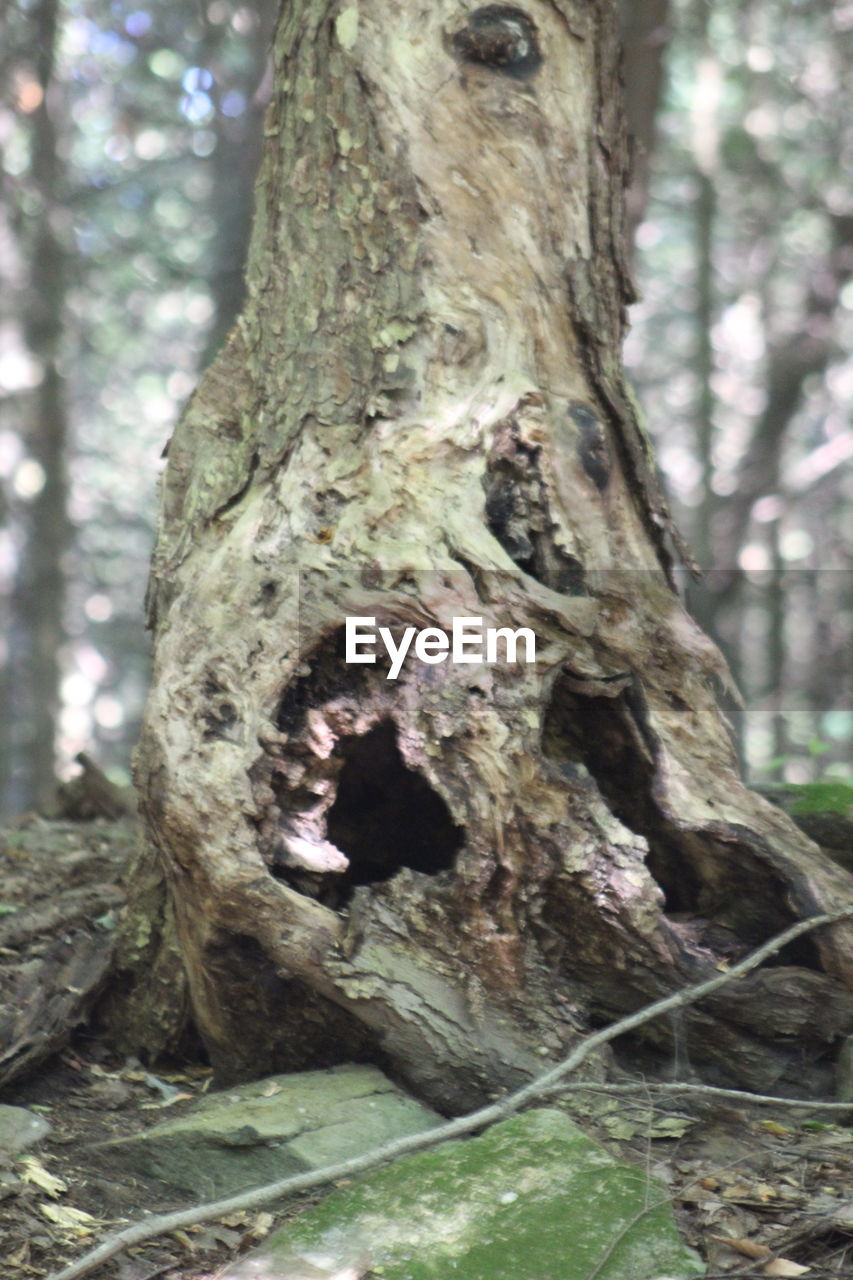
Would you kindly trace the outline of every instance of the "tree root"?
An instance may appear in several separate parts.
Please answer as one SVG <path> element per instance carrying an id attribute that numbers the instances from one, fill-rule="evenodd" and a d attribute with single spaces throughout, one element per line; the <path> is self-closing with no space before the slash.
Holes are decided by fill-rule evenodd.
<path id="1" fill-rule="evenodd" d="M 822 926 L 853 917 L 853 906 L 836 912 L 818 915 L 798 922 L 757 948 L 752 954 L 723 973 L 653 1003 L 584 1038 L 564 1060 L 506 1098 L 427 1131 L 398 1139 L 357 1157 L 318 1170 L 281 1179 L 232 1196 L 137 1222 L 118 1232 L 47 1280 L 77 1280 L 125 1249 L 164 1234 L 247 1209 L 255 1209 L 281 1197 L 312 1189 L 337 1179 L 354 1176 L 387 1161 L 483 1129 L 510 1116 L 534 1100 L 551 1092 L 597 1048 L 662 1014 L 686 1007 L 751 971 L 795 939 Z M 705 1092 L 765 1101 L 767 1096 L 700 1088 Z M 850 1111 L 850 1104 L 807 1104 L 815 1108 L 830 1106 Z M 788 1099 L 773 1099 L 778 1105 L 792 1105 Z"/>

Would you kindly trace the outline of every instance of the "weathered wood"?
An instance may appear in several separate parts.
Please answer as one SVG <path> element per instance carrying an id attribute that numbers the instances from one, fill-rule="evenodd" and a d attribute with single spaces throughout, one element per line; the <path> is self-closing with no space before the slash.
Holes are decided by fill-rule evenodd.
<path id="1" fill-rule="evenodd" d="M 846 901 L 853 881 L 742 782 L 715 688 L 728 677 L 721 656 L 686 614 L 671 583 L 672 525 L 620 366 L 627 284 L 621 249 L 625 147 L 618 114 L 617 54 L 611 3 L 531 0 L 521 10 L 437 0 L 428 7 L 380 0 L 293 0 L 281 18 L 245 310 L 222 354 L 203 380 L 171 443 L 149 596 L 156 663 L 137 766 L 147 830 L 168 882 L 197 1025 L 223 1078 L 369 1056 L 390 1065 L 432 1103 L 451 1111 L 530 1078 L 541 1061 L 562 1056 L 585 1022 L 605 1020 L 698 977 L 798 918 Z M 717 1079 L 768 1089 L 826 1053 L 853 1021 L 851 928 L 837 925 L 689 1019 L 677 1035 Z M 344 618 L 373 615 L 390 628 L 447 626 L 460 615 L 537 633 L 536 664 L 406 665 L 399 679 L 343 661 Z"/>
<path id="2" fill-rule="evenodd" d="M 119 882 L 125 860 L 137 837 L 132 823 L 100 823 L 47 822 L 32 816 L 0 831 L 0 1031 L 0 1087 L 29 1074 L 69 1041 L 75 1030 L 87 1021 L 113 969 L 116 935 L 111 926 L 126 897 Z"/>
<path id="3" fill-rule="evenodd" d="M 56 802 L 49 807 L 52 816 L 81 821 L 87 821 L 99 818 L 115 820 L 136 814 L 137 801 L 132 788 L 119 787 L 108 778 L 93 759 L 84 752 L 79 752 L 75 759 L 81 766 L 81 772 L 69 780 L 58 784 Z"/>

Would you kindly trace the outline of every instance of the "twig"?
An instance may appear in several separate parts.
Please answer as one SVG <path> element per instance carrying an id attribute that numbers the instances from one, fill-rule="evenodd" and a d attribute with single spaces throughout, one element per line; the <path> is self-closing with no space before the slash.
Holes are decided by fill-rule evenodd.
<path id="1" fill-rule="evenodd" d="M 664 1206 L 670 1204 L 668 1198 L 664 1197 L 652 1204 L 648 1204 L 632 1216 L 610 1240 L 592 1269 L 584 1278 L 584 1280 L 595 1280 L 611 1257 L 618 1246 L 640 1221 L 649 1214 Z"/>
<path id="2" fill-rule="evenodd" d="M 561 1094 L 572 1091 L 595 1091 L 608 1094 L 632 1092 L 667 1092 L 680 1093 L 689 1092 L 709 1097 L 718 1097 L 725 1100 L 749 1102 L 758 1105 L 770 1105 L 798 1109 L 853 1113 L 853 1100 L 846 1102 L 831 1102 L 758 1094 L 747 1091 L 723 1088 L 696 1083 L 643 1081 L 615 1083 L 592 1081 L 566 1081 L 547 1090 L 546 1094 Z"/>
<path id="3" fill-rule="evenodd" d="M 795 923 L 728 970 L 712 978 L 657 1001 L 584 1038 L 563 1061 L 506 1098 L 427 1131 L 403 1137 L 367 1153 L 325 1168 L 274 1181 L 229 1197 L 133 1223 L 46 1280 L 77 1280 L 129 1247 L 173 1231 L 269 1203 L 284 1196 L 309 1190 L 335 1180 L 355 1175 L 400 1156 L 469 1134 L 514 1114 L 532 1100 L 548 1092 L 598 1047 L 662 1014 L 692 1004 L 752 970 L 795 939 L 819 927 L 853 917 L 853 906 L 840 911 L 816 916 Z"/>

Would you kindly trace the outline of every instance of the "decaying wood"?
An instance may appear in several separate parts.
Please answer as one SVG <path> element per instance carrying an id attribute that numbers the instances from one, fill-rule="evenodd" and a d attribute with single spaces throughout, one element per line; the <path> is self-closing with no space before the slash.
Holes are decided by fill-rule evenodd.
<path id="1" fill-rule="evenodd" d="M 111 971 L 112 950 L 102 931 L 74 928 L 65 932 L 42 956 L 10 967 L 7 962 L 0 973 L 0 1088 L 29 1073 L 67 1044 L 74 1030 L 84 1024 Z"/>
<path id="2" fill-rule="evenodd" d="M 0 920 L 0 950 L 18 947 L 40 937 L 54 938 L 57 933 L 84 920 L 93 920 L 122 905 L 125 897 L 124 892 L 117 884 L 103 884 L 71 889 L 61 895 L 59 899 L 17 912 Z"/>
<path id="3" fill-rule="evenodd" d="M 785 944 L 827 924 L 853 916 L 853 906 L 844 910 L 799 922 L 770 940 L 729 970 L 658 1001 L 580 1040 L 568 1057 L 507 1098 L 439 1126 L 392 1141 L 382 1147 L 325 1168 L 291 1176 L 215 1201 L 139 1221 L 116 1233 L 48 1280 L 76 1280 L 126 1249 L 163 1234 L 250 1209 L 256 1209 L 275 1200 L 362 1173 L 378 1165 L 408 1153 L 472 1134 L 504 1119 L 558 1088 L 597 1048 L 654 1019 L 692 1005 L 756 969 L 768 958 L 778 954 Z"/>
<path id="4" fill-rule="evenodd" d="M 167 880 L 196 1023 L 222 1080 L 367 1056 L 390 1066 L 432 1103 L 453 1113 L 532 1078 L 543 1061 L 561 1059 L 586 1024 L 604 1022 L 708 973 L 795 920 L 848 901 L 853 880 L 743 783 L 715 690 L 728 679 L 722 658 L 685 612 L 671 582 L 673 529 L 620 366 L 628 285 L 622 257 L 622 192 L 627 161 L 618 113 L 617 55 L 610 3 L 533 0 L 503 18 L 462 0 L 417 5 L 388 0 L 295 0 L 283 10 L 244 313 L 171 440 L 149 599 L 155 638 L 155 674 L 138 757 L 138 779 L 150 845 Z M 777 967 L 753 974 L 685 1018 L 691 1062 L 717 1081 L 766 1090 L 805 1074 L 814 1090 L 829 1082 L 833 1047 L 853 1026 L 853 930 L 845 923 L 791 947 Z M 453 617 L 480 616 L 488 627 L 533 628 L 538 639 L 535 664 L 407 664 L 397 681 L 382 666 L 348 666 L 341 643 L 345 617 L 359 615 L 393 628 L 449 626 Z M 655 1022 L 649 1043 L 666 1052 L 673 1030 Z M 322 870 L 330 846 L 346 860 L 345 870 Z"/>
<path id="5" fill-rule="evenodd" d="M 68 1042 L 75 1030 L 85 1023 L 114 969 L 116 935 L 113 925 L 126 896 L 119 880 L 137 835 L 131 823 L 99 823 L 49 822 L 32 816 L 0 831 L 0 900 L 4 910 L 0 920 L 0 1087 L 29 1074 Z"/>
<path id="6" fill-rule="evenodd" d="M 83 821 L 101 818 L 114 820 L 136 814 L 136 798 L 132 788 L 122 788 L 113 783 L 87 753 L 81 751 L 75 758 L 82 770 L 77 776 L 59 784 L 56 801 L 53 807 L 53 816 Z"/>

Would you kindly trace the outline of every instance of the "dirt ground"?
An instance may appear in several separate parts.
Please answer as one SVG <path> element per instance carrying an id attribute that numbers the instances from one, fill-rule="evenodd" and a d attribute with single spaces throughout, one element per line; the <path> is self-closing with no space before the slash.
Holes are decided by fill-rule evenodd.
<path id="1" fill-rule="evenodd" d="M 160 1183 L 101 1170 L 96 1145 L 178 1114 L 211 1086 L 210 1069 L 199 1063 L 148 1064 L 118 1056 L 92 1031 L 85 1002 L 76 1009 L 67 989 L 52 991 L 51 984 L 87 938 L 101 961 L 109 954 L 109 935 L 121 903 L 120 876 L 136 837 L 131 825 L 106 822 L 48 822 L 33 816 L 0 830 L 0 1074 L 0 1102 L 26 1107 L 46 1118 L 52 1129 L 42 1141 L 13 1157 L 0 1156 L 0 1273 L 5 1278 L 45 1277 L 139 1217 L 189 1206 L 190 1199 Z M 831 1123 L 826 1114 L 660 1093 L 649 1091 L 630 1095 L 573 1094 L 564 1101 L 575 1118 L 614 1152 L 641 1165 L 668 1190 L 685 1237 L 708 1261 L 708 1276 L 806 1276 L 810 1280 L 853 1275 L 853 1123 L 853 1106 L 845 1124 Z M 264 1207 L 149 1242 L 103 1265 L 94 1275 L 102 1280 L 212 1280 L 229 1260 L 248 1250 L 301 1206 L 291 1203 Z M 54 1019 L 41 1041 L 33 1026 L 50 1021 Z M 80 1023 L 73 1032 L 60 1024 L 63 1016 Z"/>

